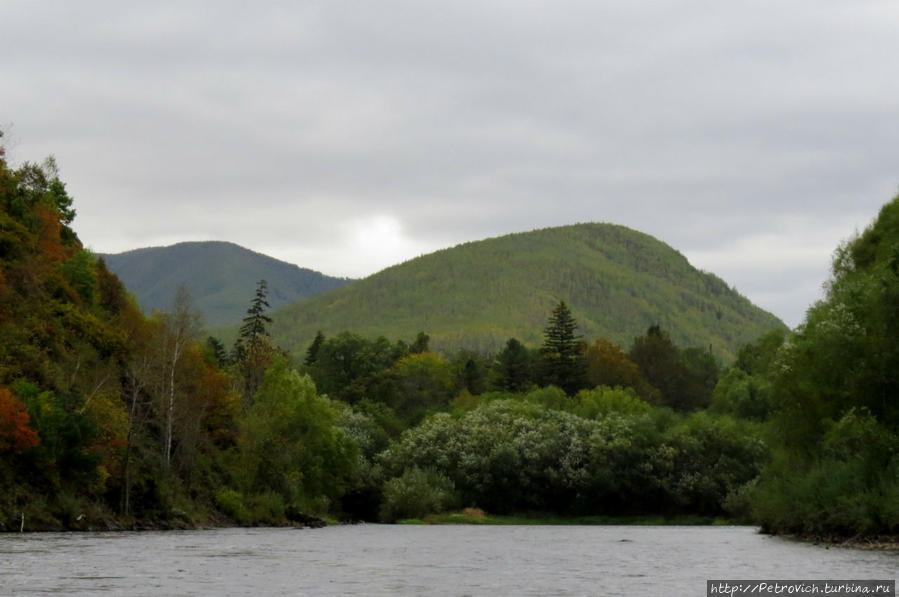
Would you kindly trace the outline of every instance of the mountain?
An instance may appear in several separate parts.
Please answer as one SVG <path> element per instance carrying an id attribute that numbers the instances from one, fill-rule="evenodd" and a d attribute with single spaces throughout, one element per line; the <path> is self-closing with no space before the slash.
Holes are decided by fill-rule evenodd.
<path id="1" fill-rule="evenodd" d="M 178 285 L 185 284 L 193 297 L 195 305 L 203 314 L 207 325 L 229 325 L 238 323 L 245 316 L 259 279 L 266 279 L 268 286 L 268 299 L 273 309 L 347 284 L 351 279 L 329 277 L 318 272 L 287 263 L 227 242 L 208 241 L 204 242 L 185 242 L 166 247 L 143 248 L 122 253 L 102 255 L 111 271 L 119 277 L 130 291 L 134 293 L 145 312 L 170 309 Z"/>
<path id="2" fill-rule="evenodd" d="M 627 347 L 652 324 L 660 324 L 679 345 L 709 347 L 718 357 L 730 361 L 739 347 L 773 328 L 786 328 L 779 319 L 755 306 L 719 278 L 693 268 L 683 255 L 651 236 L 621 226 L 594 223 L 544 229 L 462 244 L 393 266 L 367 278 L 289 306 L 273 314 L 275 342 L 294 352 L 303 352 L 319 329 L 329 336 L 347 329 L 364 336 L 384 335 L 391 339 L 412 339 L 419 330 L 431 335 L 431 349 L 451 351 L 461 348 L 495 350 L 512 336 L 535 347 L 540 344 L 548 315 L 560 299 L 568 303 L 586 339 L 606 338 Z"/>

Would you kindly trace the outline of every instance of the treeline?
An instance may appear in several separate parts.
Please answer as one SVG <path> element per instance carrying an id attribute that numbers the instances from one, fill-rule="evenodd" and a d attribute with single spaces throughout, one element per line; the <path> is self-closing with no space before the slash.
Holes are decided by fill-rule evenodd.
<path id="1" fill-rule="evenodd" d="M 429 336 L 422 331 L 411 344 L 400 341 L 393 343 L 383 337 L 370 340 L 348 331 L 326 339 L 320 332 L 307 349 L 302 370 L 309 374 L 323 393 L 349 404 L 376 402 L 389 407 L 405 425 L 415 424 L 430 410 L 443 408 L 461 392 L 475 396 L 488 391 L 523 393 L 541 387 L 556 386 L 572 397 L 580 390 L 603 386 L 629 388 L 648 403 L 681 411 L 696 410 L 710 405 L 721 367 L 710 351 L 697 348 L 679 349 L 659 326 L 650 326 L 645 335 L 635 338 L 628 352 L 604 338 L 588 344 L 577 335 L 577 323 L 563 300 L 551 314 L 545 331 L 546 341 L 541 347 L 528 347 L 515 338 L 509 339 L 501 351 L 491 355 L 463 349 L 445 358 L 429 351 Z"/>
<path id="2" fill-rule="evenodd" d="M 741 404 L 737 389 L 716 398 L 719 366 L 708 350 L 677 348 L 657 325 L 635 340 L 628 352 L 604 339 L 587 343 L 577 335 L 578 326 L 566 304 L 561 301 L 548 318 L 542 346 L 530 348 L 513 338 L 494 356 L 464 350 L 445 358 L 428 351 L 428 336 L 421 332 L 411 344 L 364 338 L 346 331 L 328 339 L 319 333 L 306 351 L 302 367 L 320 390 L 348 405 L 344 427 L 361 445 L 360 483 L 349 490 L 342 501 L 343 515 L 361 519 L 391 521 L 462 507 L 478 507 L 496 513 L 535 511 L 563 514 L 687 514 L 749 516 L 747 493 L 768 457 L 758 421 L 736 419 Z M 757 347 L 746 347 L 742 359 L 748 361 Z"/>
<path id="3" fill-rule="evenodd" d="M 494 356 L 465 350 L 446 357 L 431 352 L 425 332 L 408 342 L 363 338 L 348 331 L 329 338 L 319 335 L 303 355 L 289 355 L 272 344 L 265 281 L 258 285 L 236 343 L 230 347 L 202 334 L 202 323 L 186 291 L 178 291 L 169 310 L 146 317 L 103 261 L 85 250 L 70 226 L 76 213 L 52 162 L 11 168 L 0 161 L 0 331 L 4 340 L 0 349 L 0 524 L 5 530 L 131 526 L 187 526 L 195 524 L 280 524 L 328 514 L 351 519 L 390 520 L 456 504 L 508 511 L 533 508 L 557 512 L 719 512 L 759 470 L 765 453 L 751 425 L 734 425 L 717 416 L 691 413 L 710 405 L 720 368 L 708 350 L 677 348 L 664 331 L 654 325 L 626 351 L 606 340 L 584 342 L 564 302 L 549 316 L 542 347 L 528 347 L 513 338 Z M 700 463 L 722 453 L 740 463 L 740 470 Z"/>
<path id="4" fill-rule="evenodd" d="M 203 340 L 200 320 L 186 292 L 178 292 L 171 309 L 145 318 L 117 278 L 82 245 L 70 226 L 76 212 L 52 160 L 10 169 L 0 149 L 0 514 L 1 530 L 154 526 L 188 526 L 234 520 L 244 523 L 283 523 L 330 511 L 357 470 L 357 445 L 337 425 L 343 409 L 317 393 L 311 382 L 292 371 L 269 340 L 263 285 L 250 307 L 241 339 L 228 356 L 220 344 Z"/>
<path id="5" fill-rule="evenodd" d="M 797 328 L 758 382 L 752 377 L 734 381 L 768 394 L 774 413 L 771 424 L 775 458 L 761 476 L 754 498 L 755 517 L 765 530 L 823 537 L 864 537 L 899 534 L 899 337 L 899 196 L 882 208 L 876 220 L 860 235 L 842 245 L 835 254 L 832 277 L 826 286 L 826 298 L 809 308 L 804 323 Z"/>
<path id="6" fill-rule="evenodd" d="M 469 506 L 500 513 L 704 515 L 759 522 L 766 531 L 829 537 L 899 534 L 899 291 L 899 198 L 884 207 L 873 226 L 838 250 L 826 296 L 790 336 L 776 329 L 740 349 L 732 365 L 723 369 L 709 347 L 678 347 L 660 325 L 651 326 L 625 349 L 605 339 L 586 340 L 564 301 L 548 314 L 540 347 L 511 338 L 494 354 L 462 349 L 450 355 L 431 352 L 426 332 L 406 341 L 364 337 L 348 331 L 329 337 L 319 333 L 303 354 L 290 354 L 274 346 L 265 281 L 259 282 L 233 347 L 207 336 L 186 292 L 178 292 L 169 310 L 146 317 L 103 261 L 85 250 L 70 226 L 76 212 L 52 161 L 9 168 L 0 150 L 0 524 L 1 530 L 307 523 L 319 516 L 390 522 Z"/>

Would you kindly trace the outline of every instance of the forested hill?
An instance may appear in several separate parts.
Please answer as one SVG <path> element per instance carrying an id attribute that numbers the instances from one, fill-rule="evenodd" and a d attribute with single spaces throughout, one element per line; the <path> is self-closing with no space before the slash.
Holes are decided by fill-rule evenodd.
<path id="1" fill-rule="evenodd" d="M 185 242 L 166 247 L 144 248 L 117 254 L 104 255 L 107 265 L 137 297 L 144 312 L 170 309 L 178 286 L 183 283 L 187 286 L 196 306 L 203 314 L 205 323 L 209 325 L 237 324 L 244 317 L 257 282 L 264 278 L 268 284 L 268 299 L 273 309 L 341 286 L 351 281 L 345 278 L 336 278 L 275 259 L 228 242 L 208 241 L 204 242 Z"/>
<path id="2" fill-rule="evenodd" d="M 538 346 L 549 312 L 560 299 L 568 302 L 585 338 L 603 337 L 626 346 L 652 324 L 660 324 L 677 344 L 709 347 L 724 360 L 730 360 L 740 346 L 772 329 L 785 326 L 779 319 L 755 306 L 714 275 L 694 269 L 680 253 L 651 236 L 621 226 L 595 223 L 544 229 L 467 243 L 405 262 L 357 282 L 289 306 L 274 314 L 276 342 L 283 347 L 300 353 L 320 329 L 328 336 L 347 329 L 364 336 L 413 337 L 419 330 L 429 333 L 433 349 L 448 351 L 459 349 L 493 350 L 511 337 Z"/>

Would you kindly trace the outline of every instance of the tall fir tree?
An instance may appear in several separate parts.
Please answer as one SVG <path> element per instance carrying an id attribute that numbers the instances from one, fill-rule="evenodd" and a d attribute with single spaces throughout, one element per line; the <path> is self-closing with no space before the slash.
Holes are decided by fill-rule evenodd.
<path id="1" fill-rule="evenodd" d="M 317 361 L 320 348 L 325 339 L 323 332 L 320 329 L 307 349 L 306 356 L 304 362 L 305 365 L 310 366 L 314 365 Z"/>
<path id="2" fill-rule="evenodd" d="M 268 327 L 273 321 L 265 312 L 270 306 L 267 300 L 267 281 L 263 279 L 258 282 L 254 297 L 241 326 L 240 334 L 234 348 L 234 356 L 237 362 L 239 370 L 244 379 L 244 394 L 245 404 L 251 404 L 256 391 L 262 382 L 265 371 L 273 361 L 275 351 L 271 343 L 271 338 Z"/>
<path id="3" fill-rule="evenodd" d="M 515 392 L 520 392 L 524 391 L 533 384 L 533 372 L 531 352 L 515 338 L 510 338 L 503 349 L 497 356 L 492 368 L 493 378 L 492 385 L 494 389 Z"/>
<path id="4" fill-rule="evenodd" d="M 567 394 L 572 395 L 585 386 L 585 362 L 580 340 L 581 336 L 576 334 L 577 323 L 565 302 L 561 300 L 558 305 L 554 308 L 543 333 L 544 337 L 540 360 L 541 378 L 543 385 L 554 385 L 564 390 Z"/>

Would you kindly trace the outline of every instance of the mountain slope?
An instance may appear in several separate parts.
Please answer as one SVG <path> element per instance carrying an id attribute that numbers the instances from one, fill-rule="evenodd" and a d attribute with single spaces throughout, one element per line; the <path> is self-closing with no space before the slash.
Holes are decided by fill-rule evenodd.
<path id="1" fill-rule="evenodd" d="M 567 301 L 587 340 L 603 337 L 626 346 L 652 324 L 659 323 L 679 345 L 709 346 L 722 359 L 730 360 L 740 346 L 775 327 L 786 327 L 780 320 L 750 303 L 716 276 L 694 269 L 680 253 L 652 237 L 621 226 L 606 224 L 581 224 L 540 230 L 467 243 L 405 262 L 355 283 L 287 307 L 274 314 L 276 343 L 291 350 L 302 351 L 320 328 L 327 336 L 347 329 L 366 336 L 385 335 L 391 338 L 411 338 L 420 330 L 431 334 L 431 348 L 449 351 L 461 348 L 492 351 L 512 336 L 532 345 L 538 345 L 549 313 L 559 300 Z"/>
<path id="2" fill-rule="evenodd" d="M 209 325 L 226 325 L 240 322 L 252 298 L 258 280 L 266 279 L 269 291 L 268 298 L 273 309 L 346 284 L 349 279 L 331 277 L 251 251 L 232 243 L 210 241 L 206 242 L 185 242 L 166 247 L 144 248 L 117 254 L 103 255 L 108 266 L 137 297 L 142 309 L 146 312 L 169 309 L 178 286 L 185 283 L 195 301 L 195 306 L 203 312 L 205 323 Z"/>

